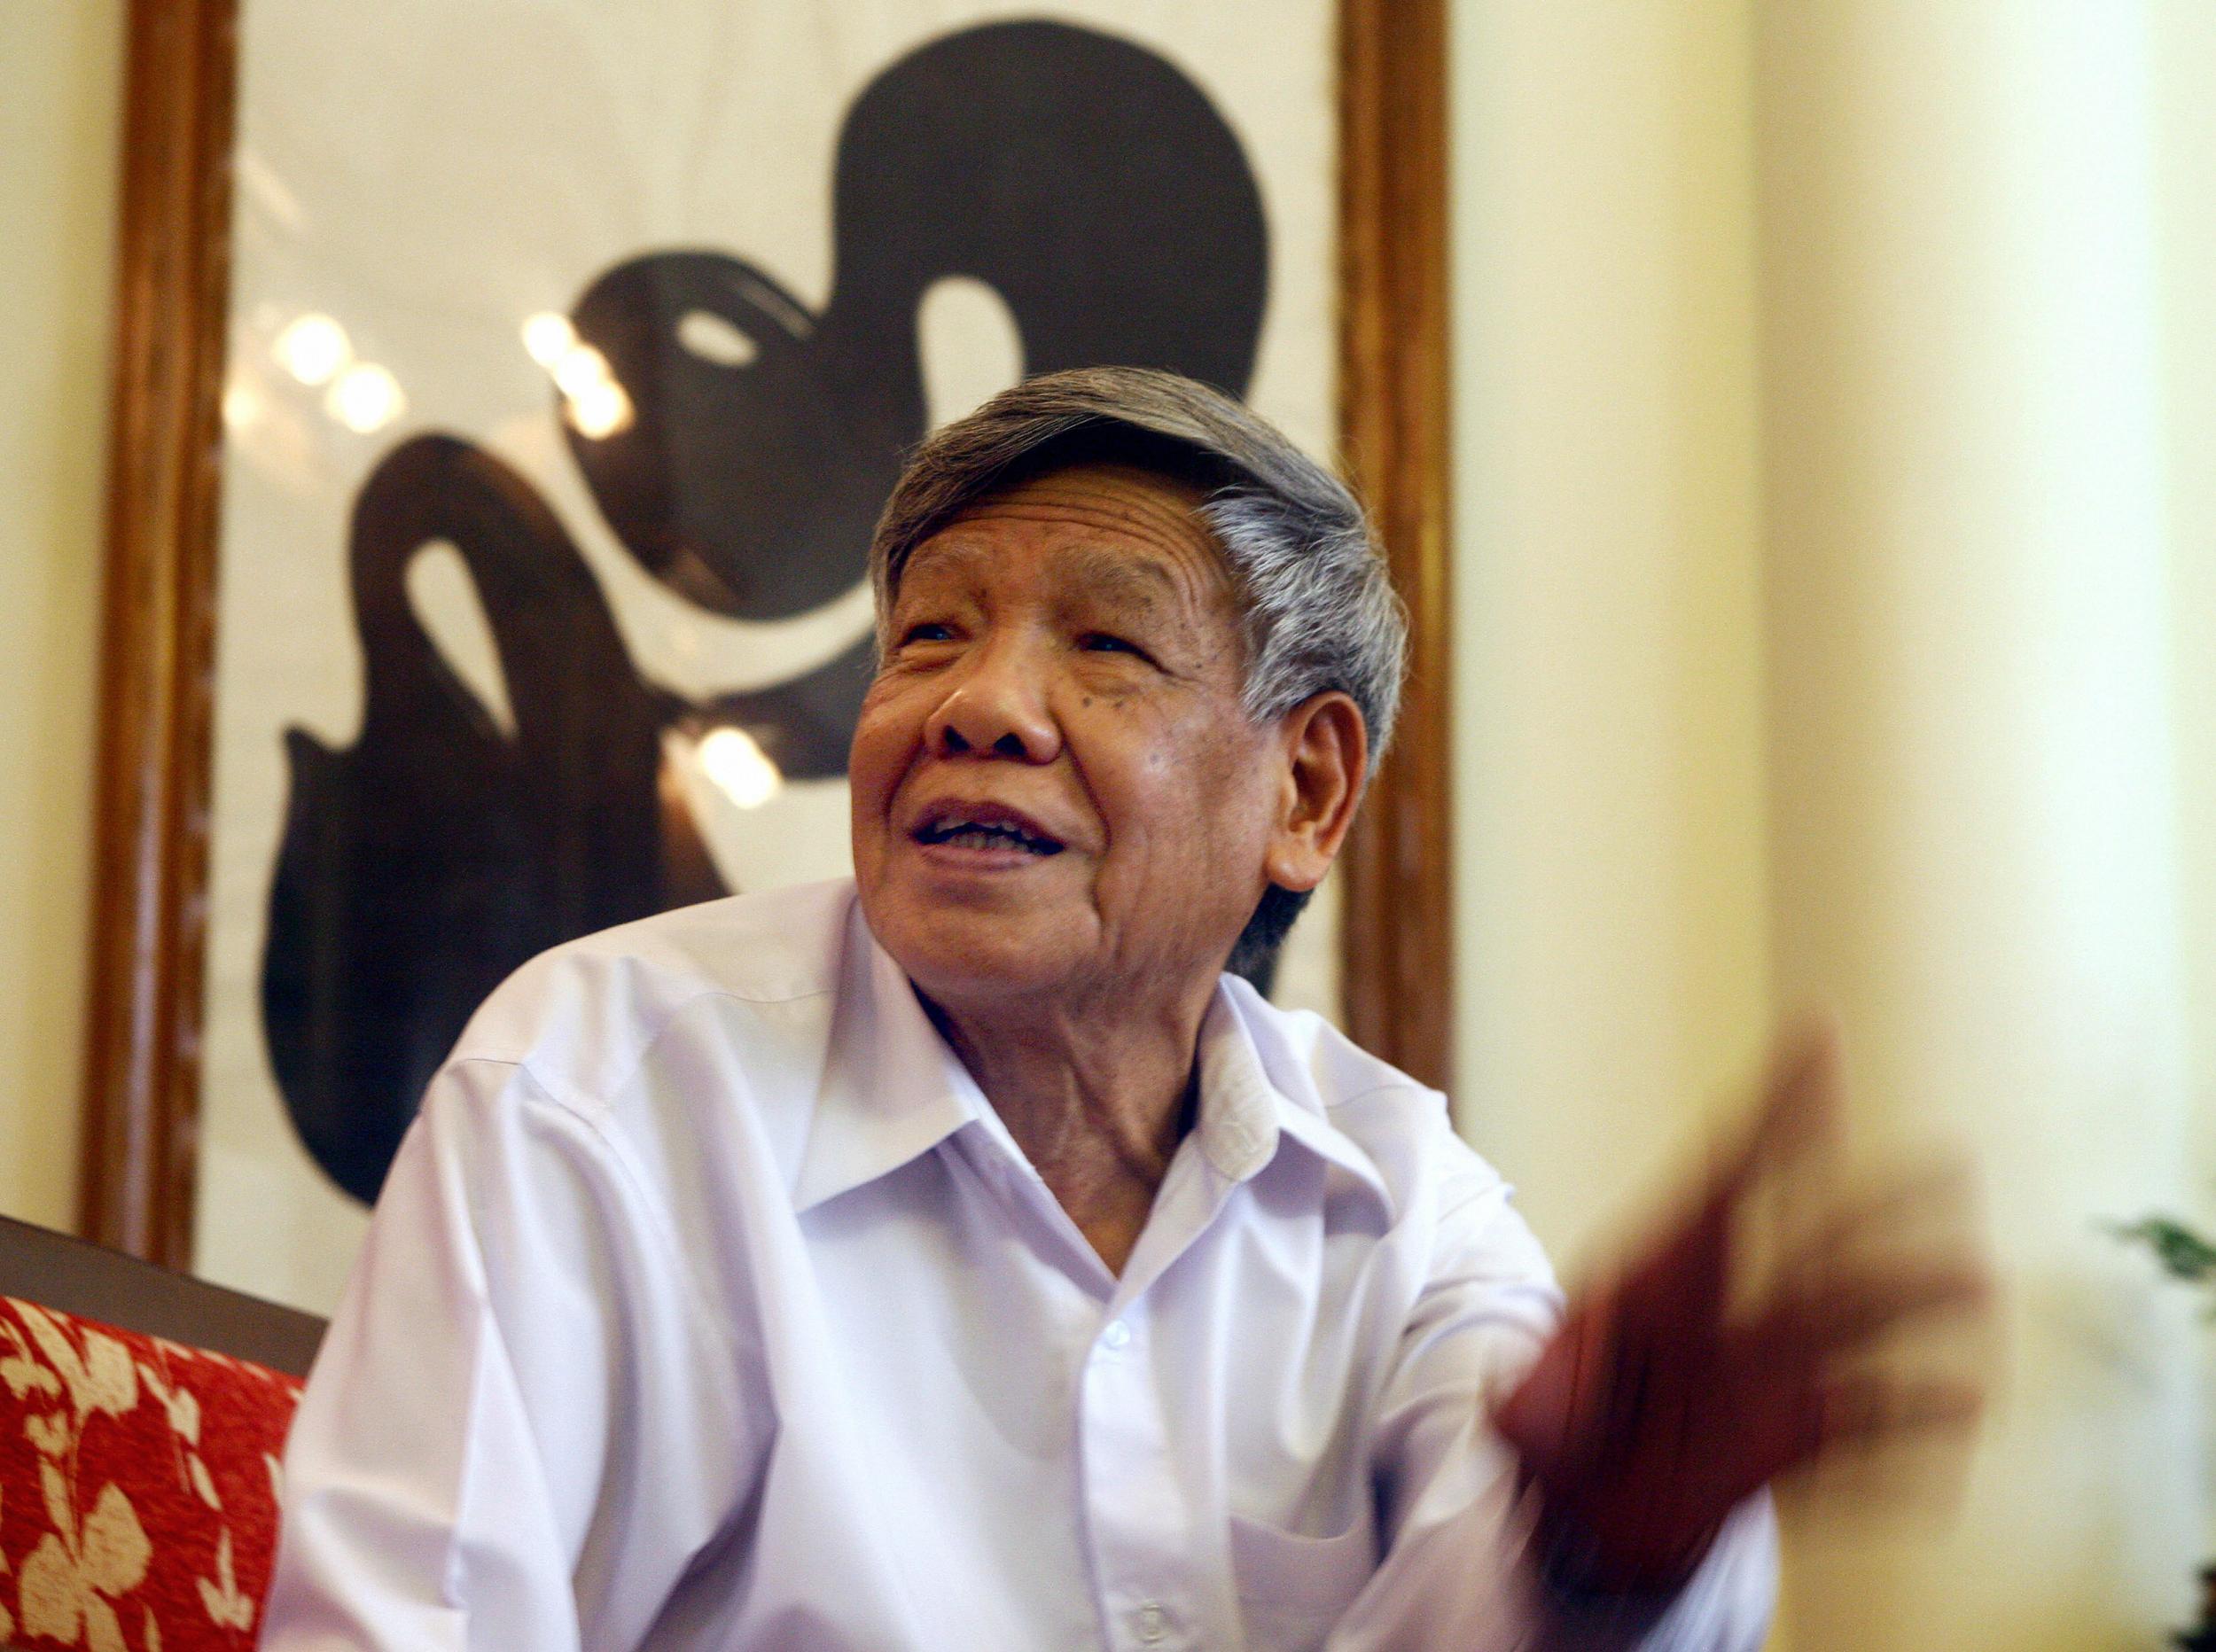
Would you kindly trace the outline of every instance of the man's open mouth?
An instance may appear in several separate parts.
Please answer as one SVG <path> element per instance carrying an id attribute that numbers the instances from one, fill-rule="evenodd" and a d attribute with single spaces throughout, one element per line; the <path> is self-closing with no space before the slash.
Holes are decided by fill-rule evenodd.
<path id="1" fill-rule="evenodd" d="M 915 841 L 927 845 L 937 845 L 986 851 L 1014 849 L 1042 857 L 1059 853 L 1065 845 L 1049 837 L 1021 827 L 1005 819 L 976 819 L 956 814 L 927 822 L 914 831 Z"/>

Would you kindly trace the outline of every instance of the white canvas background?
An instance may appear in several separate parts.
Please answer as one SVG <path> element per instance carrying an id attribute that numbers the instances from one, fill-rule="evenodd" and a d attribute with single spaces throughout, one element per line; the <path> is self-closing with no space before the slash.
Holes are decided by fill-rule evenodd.
<path id="1" fill-rule="evenodd" d="M 1330 452 L 1335 435 L 1335 16 L 1330 0 L 992 4 L 952 0 L 839 0 L 807 5 L 714 0 L 246 0 L 243 7 L 230 350 L 220 555 L 215 737 L 195 1266 L 209 1278 L 324 1313 L 333 1305 L 367 1220 L 300 1148 L 272 1079 L 261 1026 L 259 985 L 266 905 L 286 802 L 284 729 L 299 725 L 334 747 L 357 737 L 363 684 L 347 575 L 347 516 L 362 480 L 401 438 L 434 429 L 463 435 L 517 467 L 559 516 L 602 583 L 636 668 L 690 698 L 790 676 L 836 654 L 869 623 L 864 592 L 787 623 L 758 626 L 705 613 L 655 585 L 610 536 L 564 445 L 545 373 L 521 347 L 523 317 L 567 308 L 592 277 L 623 258 L 656 247 L 714 247 L 761 265 L 815 309 L 831 284 L 830 176 L 840 117 L 855 90 L 903 52 L 948 29 L 1000 17 L 1054 17 L 1115 32 L 1161 53 L 1204 87 L 1243 143 L 1260 182 L 1270 234 L 1270 286 L 1251 401 L 1312 451 Z M 718 860 L 745 866 L 745 887 L 837 875 L 847 869 L 844 783 L 792 783 L 761 808 L 742 812 L 704 785 L 692 797 Z M 964 411 L 1017 376 L 1012 324 L 985 289 L 948 282 L 927 296 L 919 325 L 933 424 Z M 272 361 L 271 344 L 293 319 L 313 312 L 339 319 L 358 356 L 390 370 L 407 401 L 394 424 L 369 436 L 347 430 Z M 440 646 L 490 705 L 503 696 L 488 635 L 458 561 L 419 560 L 410 591 Z M 1328 884 L 1289 947 L 1278 997 L 1336 1014 L 1336 898 Z"/>

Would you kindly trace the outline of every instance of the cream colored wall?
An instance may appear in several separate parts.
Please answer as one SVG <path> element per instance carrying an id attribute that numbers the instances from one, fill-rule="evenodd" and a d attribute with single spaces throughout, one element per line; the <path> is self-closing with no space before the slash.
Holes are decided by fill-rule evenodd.
<path id="1" fill-rule="evenodd" d="M 1950 1126 L 1978 1149 L 2009 1293 L 2006 1383 L 1953 1526 L 1894 1531 L 1793 1523 L 1783 1625 L 1797 1652 L 2151 1645 L 2190 1615 L 2205 1497 L 2191 1305 L 2096 1230 L 2099 1218 L 2212 1206 L 2200 1116 L 2216 1075 L 2209 927 L 2216 914 L 2216 22 L 2204 6 L 1822 0 L 1657 7 L 1463 0 L 1455 12 L 1457 831 L 1462 1123 L 1524 1188 L 1525 1209 L 1559 1254 L 1581 1255 L 1683 1140 L 1775 1014 L 1818 997 L 1845 1011 L 1860 1134 Z"/>
<path id="2" fill-rule="evenodd" d="M 1456 519 L 1455 582 L 1460 1122 L 1518 1184 L 1524 1209 L 1560 1258 L 1574 1259 L 1655 1174 L 1693 1115 L 1742 1080 L 1769 1023 L 1753 332 L 1754 231 L 1745 8 L 1728 0 L 1635 7 L 1598 0 L 1453 8 Z"/>
<path id="3" fill-rule="evenodd" d="M 122 14 L 120 0 L 0 0 L 0 1212 L 60 1227 L 74 1218 L 108 345 Z"/>
<path id="4" fill-rule="evenodd" d="M 1798 1548 L 1801 1625 L 1859 1648 L 2120 1646 L 2187 1616 L 2200 1535 L 2193 1346 L 2183 1308 L 2096 1229 L 2099 1220 L 2190 1201 L 2175 697 L 2165 516 L 2151 41 L 2143 8 L 1814 4 L 1772 15 L 1759 60 L 1763 178 L 1775 917 L 1781 978 L 1836 998 L 1855 1031 L 1861 1120 L 1871 1128 L 1944 1120 L 1973 1139 L 1995 1194 L 1993 1235 L 2010 1286 L 2009 1375 L 1953 1531 L 1888 1543 L 1809 1530 Z"/>
<path id="5" fill-rule="evenodd" d="M 2182 832 L 2187 845 L 2216 845 L 2216 9 L 2199 0 L 2163 0 L 2154 7 L 2155 112 L 2159 136 L 2157 178 L 2160 213 L 2157 241 L 2172 570 L 2173 658 L 2176 664 Z M 2199 1127 L 2193 1209 L 2202 1215 L 2216 1208 L 2216 854 L 2188 853 L 2183 862 L 2186 997 L 2193 1053 L 2194 1113 Z"/>
<path id="6" fill-rule="evenodd" d="M 2216 858 L 2205 846 L 2216 845 L 2216 9 L 2199 0 L 2160 0 L 2152 7 L 2155 113 L 2157 134 L 2158 261 L 2172 581 L 2172 658 L 2175 664 L 2182 855 L 2181 924 L 2191 1122 L 2189 1191 L 2181 1204 L 2197 1218 L 2216 1215 Z M 2207 1521 L 2216 1453 L 2201 1455 L 2204 1513 L 2200 1547 L 2206 1554 L 2216 1542 Z M 2196 1327 L 2205 1376 L 2213 1342 L 2205 1328 Z"/>

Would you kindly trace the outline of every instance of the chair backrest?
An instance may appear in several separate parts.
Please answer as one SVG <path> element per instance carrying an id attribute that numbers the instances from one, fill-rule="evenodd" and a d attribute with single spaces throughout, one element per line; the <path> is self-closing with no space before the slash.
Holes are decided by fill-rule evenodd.
<path id="1" fill-rule="evenodd" d="M 326 1324 L 313 1315 L 165 1269 L 87 1241 L 11 1219 L 0 1218 L 0 1296 L 16 1297 L 72 1314 L 242 1359 L 295 1376 L 305 1376 Z"/>
<path id="2" fill-rule="evenodd" d="M 252 1642 L 274 1559 L 277 1527 L 279 1460 L 305 1375 L 324 1328 L 316 1317 L 170 1272 L 66 1235 L 0 1218 L 0 1646 L 34 1652 L 162 1646 L 171 1652 L 235 1652 Z"/>

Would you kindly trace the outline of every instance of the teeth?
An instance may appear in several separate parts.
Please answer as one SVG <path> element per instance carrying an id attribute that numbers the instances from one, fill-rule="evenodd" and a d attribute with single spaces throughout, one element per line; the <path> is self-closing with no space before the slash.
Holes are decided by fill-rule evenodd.
<path id="1" fill-rule="evenodd" d="M 952 831 L 939 839 L 941 843 L 974 849 L 993 849 L 1013 846 L 1029 849 L 1034 846 L 1028 839 L 1003 829 L 971 827 Z"/>
<path id="2" fill-rule="evenodd" d="M 984 850 L 1017 846 L 1034 853 L 1051 853 L 1057 846 L 1032 837 L 1013 826 L 999 823 L 979 823 L 965 820 L 949 819 L 931 826 L 922 835 L 927 842 Z"/>

